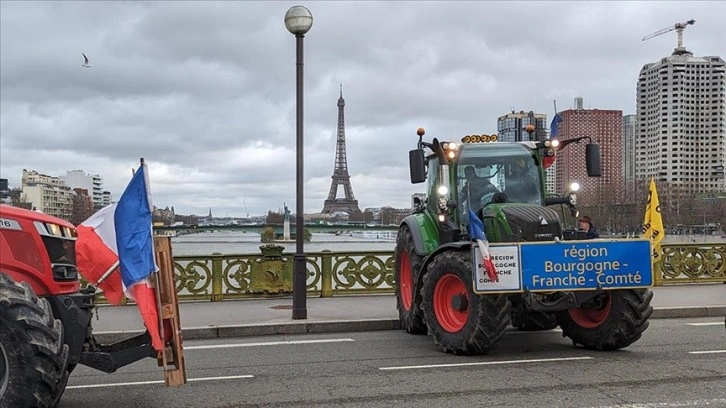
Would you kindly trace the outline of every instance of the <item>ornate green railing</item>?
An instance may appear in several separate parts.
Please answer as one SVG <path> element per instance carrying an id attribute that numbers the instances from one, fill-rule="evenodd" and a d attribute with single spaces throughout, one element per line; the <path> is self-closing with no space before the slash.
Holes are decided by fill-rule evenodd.
<path id="1" fill-rule="evenodd" d="M 273 296 L 292 293 L 293 254 L 282 252 L 283 246 L 262 246 L 261 254 L 228 255 L 214 254 L 207 256 L 174 256 L 174 270 L 179 298 L 183 300 L 206 299 L 214 301 L 229 299 Z M 332 252 L 326 251 L 306 253 L 306 287 L 309 295 L 327 297 L 342 294 L 367 293 L 392 293 L 394 288 L 393 263 L 393 251 Z"/>
<path id="2" fill-rule="evenodd" d="M 662 261 L 656 265 L 656 285 L 691 283 L 726 282 L 726 242 L 721 243 L 683 244 L 662 244 Z"/>
<path id="3" fill-rule="evenodd" d="M 260 254 L 189 256 L 174 256 L 174 272 L 177 284 L 177 291 L 180 300 L 203 300 L 220 301 L 227 299 L 281 296 L 292 294 L 293 253 L 282 253 L 283 247 L 272 245 L 263 247 Z M 327 251 L 306 253 L 306 284 L 308 295 L 324 297 L 348 294 L 394 293 L 394 253 L 390 251 L 331 252 Z M 655 285 L 695 283 L 726 282 L 726 242 L 720 243 L 686 244 L 666 244 L 662 246 L 662 260 L 656 267 Z"/>

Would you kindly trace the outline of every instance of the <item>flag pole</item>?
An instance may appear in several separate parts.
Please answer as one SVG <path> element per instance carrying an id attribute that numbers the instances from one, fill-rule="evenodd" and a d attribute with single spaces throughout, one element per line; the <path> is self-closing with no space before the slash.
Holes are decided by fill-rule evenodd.
<path id="1" fill-rule="evenodd" d="M 113 265 L 109 267 L 94 285 L 95 286 L 97 287 L 99 285 L 104 281 L 117 269 L 121 262 L 117 260 Z"/>

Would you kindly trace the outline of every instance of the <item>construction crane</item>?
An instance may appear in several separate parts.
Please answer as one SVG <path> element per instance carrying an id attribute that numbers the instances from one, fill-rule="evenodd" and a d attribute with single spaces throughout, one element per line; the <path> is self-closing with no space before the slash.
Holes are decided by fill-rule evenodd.
<path id="1" fill-rule="evenodd" d="M 677 23 L 673 26 L 668 27 L 647 35 L 642 38 L 642 41 L 644 41 L 669 32 L 675 30 L 677 31 L 677 49 L 681 49 L 682 47 L 683 32 L 686 27 L 695 23 L 695 19 L 692 19 L 682 23 Z"/>

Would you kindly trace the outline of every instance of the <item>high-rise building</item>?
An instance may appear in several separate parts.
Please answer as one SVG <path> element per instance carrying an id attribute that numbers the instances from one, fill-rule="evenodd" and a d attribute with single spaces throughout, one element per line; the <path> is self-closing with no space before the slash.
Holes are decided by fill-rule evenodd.
<path id="1" fill-rule="evenodd" d="M 657 62 L 645 64 L 640 71 L 637 88 L 637 121 L 635 152 L 636 156 L 635 173 L 637 179 L 646 181 L 653 177 L 673 194 L 704 194 L 723 193 L 726 189 L 724 170 L 726 161 L 726 63 L 718 56 L 695 57 L 683 48 L 676 48 L 673 54 Z"/>
<path id="2" fill-rule="evenodd" d="M 545 193 L 548 194 L 558 193 L 562 195 L 563 191 L 557 191 L 556 174 L 556 169 L 557 165 L 556 160 L 550 167 L 545 170 Z"/>
<path id="3" fill-rule="evenodd" d="M 99 209 L 103 207 L 103 179 L 98 175 L 85 174 L 83 170 L 73 170 L 71 171 L 67 171 L 65 176 L 60 176 L 59 178 L 64 181 L 72 189 L 78 188 L 87 190 L 89 195 L 91 198 L 95 209 Z"/>
<path id="4" fill-rule="evenodd" d="M 546 139 L 547 135 L 547 115 L 531 111 L 527 112 L 521 111 L 518 113 L 513 112 L 499 117 L 497 121 L 497 131 L 498 141 L 509 142 L 530 141 L 537 141 Z M 528 125 L 533 125 L 535 130 L 530 135 L 526 130 Z"/>
<path id="5" fill-rule="evenodd" d="M 622 111 L 618 110 L 583 109 L 571 109 L 558 113 L 562 120 L 558 126 L 558 139 L 562 141 L 578 137 L 587 136 L 600 146 L 601 172 L 601 177 L 588 177 L 586 172 L 585 155 L 585 144 L 590 142 L 586 139 L 569 145 L 557 153 L 556 182 L 556 191 L 561 193 L 567 190 L 571 182 L 576 181 L 581 185 L 581 189 L 578 193 L 578 205 L 611 204 L 621 203 L 623 190 L 622 145 Z"/>
<path id="6" fill-rule="evenodd" d="M 102 207 L 108 206 L 109 205 L 113 203 L 113 201 L 111 193 L 108 191 L 103 191 L 102 194 Z"/>
<path id="7" fill-rule="evenodd" d="M 635 195 L 635 163 L 636 159 L 635 150 L 635 144 L 637 120 L 637 115 L 631 114 L 623 116 L 623 151 L 622 155 L 623 159 L 622 166 L 623 167 L 624 191 L 625 195 L 624 200 L 627 204 L 637 202 Z"/>
<path id="8" fill-rule="evenodd" d="M 72 216 L 73 202 L 72 197 L 73 193 L 63 180 L 34 171 L 23 170 L 21 182 L 22 189 L 23 201 L 31 203 L 32 209 L 60 218 L 70 221 Z"/>

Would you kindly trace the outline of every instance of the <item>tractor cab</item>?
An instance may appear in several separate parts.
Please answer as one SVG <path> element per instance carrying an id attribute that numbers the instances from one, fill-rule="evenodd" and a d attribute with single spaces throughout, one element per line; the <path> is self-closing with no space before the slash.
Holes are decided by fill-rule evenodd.
<path id="1" fill-rule="evenodd" d="M 485 147 L 471 144 L 462 146 L 456 165 L 457 202 L 460 216 L 464 215 L 470 209 L 477 213 L 489 204 L 516 203 L 535 205 L 542 205 L 543 182 L 536 158 L 528 148 L 521 144 L 515 143 L 511 144 L 497 143 Z"/>

